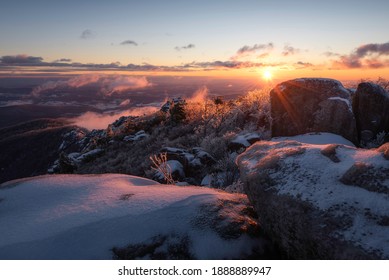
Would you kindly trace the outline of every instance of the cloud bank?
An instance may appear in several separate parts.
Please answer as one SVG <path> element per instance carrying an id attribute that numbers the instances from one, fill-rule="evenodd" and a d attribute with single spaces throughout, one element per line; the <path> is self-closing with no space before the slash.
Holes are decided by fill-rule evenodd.
<path id="1" fill-rule="evenodd" d="M 203 68 L 211 70 L 220 69 L 241 69 L 246 68 L 261 67 L 278 66 L 278 64 L 260 63 L 261 62 L 244 61 L 229 60 L 225 61 L 221 61 L 203 62 L 194 62 L 187 64 L 184 65 L 185 68 Z"/>
<path id="2" fill-rule="evenodd" d="M 73 62 L 68 58 L 63 58 L 50 62 L 45 62 L 42 57 L 23 54 L 15 55 L 6 55 L 0 57 L 0 69 L 3 68 L 9 71 L 17 71 L 24 68 L 18 67 L 47 67 L 43 71 L 47 73 L 52 72 L 58 73 L 60 68 L 68 68 L 67 71 L 71 71 L 69 67 L 81 71 L 98 71 L 100 70 L 109 71 L 148 72 L 152 71 L 165 72 L 180 72 L 205 71 L 252 68 L 263 67 L 279 67 L 291 70 L 294 65 L 295 69 L 314 67 L 310 62 L 300 62 L 295 63 L 287 62 L 280 60 L 284 57 L 292 56 L 305 51 L 294 47 L 290 45 L 285 45 L 281 54 L 279 62 L 267 62 L 262 59 L 270 55 L 274 48 L 274 44 L 270 42 L 266 44 L 245 45 L 237 50 L 234 56 L 227 60 L 201 61 L 193 61 L 188 63 L 177 65 L 155 65 L 147 63 L 122 65 L 118 62 L 114 62 L 106 64 L 82 63 Z M 389 42 L 380 44 L 376 43 L 361 45 L 348 54 L 342 54 L 330 51 L 322 53 L 328 60 L 319 65 L 320 68 L 326 68 L 330 70 L 341 69 L 370 68 L 378 68 L 389 67 Z M 195 44 L 190 44 L 183 46 L 177 46 L 175 49 L 179 51 L 195 48 Z M 127 40 L 120 43 L 123 45 L 132 45 L 136 46 L 137 42 L 131 40 Z M 107 91 L 110 92 L 109 86 Z"/>
<path id="3" fill-rule="evenodd" d="M 123 111 L 110 114 L 101 114 L 93 112 L 87 112 L 78 117 L 70 119 L 69 120 L 76 125 L 86 128 L 89 130 L 96 129 L 105 129 L 110 124 L 122 116 L 137 116 L 148 115 L 153 113 L 159 110 L 159 107 L 148 106 L 146 107 L 138 107 Z"/>
<path id="4" fill-rule="evenodd" d="M 110 96 L 114 93 L 118 93 L 130 90 L 143 88 L 151 86 L 146 77 L 139 77 L 120 75 L 87 74 L 77 76 L 65 81 L 51 81 L 44 83 L 44 84 L 33 89 L 32 94 L 37 97 L 44 93 L 58 90 L 71 89 L 87 88 L 92 87 L 97 89 L 98 93 L 106 96 Z"/>
<path id="5" fill-rule="evenodd" d="M 183 72 L 195 70 L 201 70 L 202 67 L 205 70 L 230 69 L 236 69 L 257 67 L 266 66 L 277 66 L 277 63 L 262 63 L 250 61 L 238 61 L 233 59 L 224 61 L 217 60 L 215 61 L 207 61 L 199 62 L 195 61 L 181 65 L 172 66 L 160 65 L 155 65 L 146 63 L 140 64 L 134 64 L 122 65 L 116 61 L 109 64 L 75 63 L 77 62 L 69 63 L 63 59 L 52 62 L 44 62 L 41 57 L 33 57 L 29 56 L 21 59 L 18 57 L 26 55 L 18 55 L 16 56 L 6 56 L 0 57 L 0 67 L 20 66 L 53 67 L 68 67 L 89 70 L 93 71 L 96 70 L 112 70 L 135 71 L 163 71 L 167 72 L 172 71 L 179 72 Z M 51 71 L 55 72 L 59 70 L 54 68 L 52 69 L 47 69 L 46 71 Z"/>
<path id="6" fill-rule="evenodd" d="M 11 55 L 6 56 L 2 56 L 0 59 L 0 63 L 2 64 L 9 65 L 33 65 L 42 63 L 43 59 L 42 57 L 29 56 L 24 54 L 20 54 L 20 55 L 11 56 Z"/>

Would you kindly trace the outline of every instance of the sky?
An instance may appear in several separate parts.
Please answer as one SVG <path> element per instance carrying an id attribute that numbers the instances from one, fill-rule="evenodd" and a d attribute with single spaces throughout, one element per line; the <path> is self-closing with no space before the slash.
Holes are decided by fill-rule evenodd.
<path id="1" fill-rule="evenodd" d="M 0 12 L 0 76 L 26 75 L 73 74 L 98 71 L 135 75 L 183 75 L 225 77 L 259 77 L 269 72 L 275 80 L 302 77 L 327 77 L 341 80 L 384 77 L 389 79 L 389 15 L 389 0 L 352 1 L 256 0 L 206 0 L 176 0 L 78 1 L 73 0 L 61 1 L 33 1 L 10 0 L 2 2 Z"/>

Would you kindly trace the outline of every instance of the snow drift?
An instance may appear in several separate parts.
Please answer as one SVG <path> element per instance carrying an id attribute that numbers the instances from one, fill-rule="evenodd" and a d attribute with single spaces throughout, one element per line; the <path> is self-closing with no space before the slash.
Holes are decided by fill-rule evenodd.
<path id="1" fill-rule="evenodd" d="M 0 259 L 107 259 L 116 258 L 171 259 L 235 259 L 259 256 L 263 253 L 263 241 L 258 236 L 258 225 L 253 218 L 245 195 L 237 194 L 230 194 L 212 189 L 197 187 L 180 187 L 169 185 L 161 185 L 154 181 L 133 176 L 113 174 L 103 175 L 61 175 L 43 176 L 11 181 L 0 185 Z"/>

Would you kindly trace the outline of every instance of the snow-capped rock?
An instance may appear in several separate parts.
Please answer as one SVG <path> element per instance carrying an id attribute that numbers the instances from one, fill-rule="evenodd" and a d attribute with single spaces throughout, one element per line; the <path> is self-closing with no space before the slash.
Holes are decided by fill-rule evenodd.
<path id="1" fill-rule="evenodd" d="M 69 154 L 61 153 L 58 159 L 54 161 L 50 168 L 46 171 L 50 174 L 58 173 L 69 174 L 74 173 L 78 169 L 79 165 L 93 160 L 100 156 L 104 153 L 104 149 L 97 148 L 83 153 L 74 152 Z"/>
<path id="2" fill-rule="evenodd" d="M 166 153 L 167 155 L 168 160 L 177 160 L 179 161 L 185 166 L 189 165 L 191 163 L 197 165 L 199 162 L 200 161 L 194 162 L 194 155 L 190 153 L 186 150 L 184 149 L 172 147 L 165 147 L 160 150 L 160 153 Z"/>
<path id="3" fill-rule="evenodd" d="M 133 142 L 145 139 L 146 138 L 150 136 L 143 130 L 140 130 L 134 134 L 125 136 L 123 139 L 123 141 L 129 142 Z"/>
<path id="4" fill-rule="evenodd" d="M 70 147 L 80 143 L 80 140 L 84 138 L 87 134 L 84 128 L 75 127 L 74 129 L 70 131 L 65 133 L 62 135 L 62 139 L 63 139 L 58 149 L 59 151 L 63 151 L 69 148 Z"/>
<path id="5" fill-rule="evenodd" d="M 270 93 L 272 122 L 272 136 L 290 136 L 312 132 L 328 132 L 341 135 L 345 138 L 354 143 L 358 143 L 357 136 L 357 130 L 354 115 L 350 107 L 351 96 L 349 91 L 338 81 L 330 79 L 306 78 L 287 81 L 276 86 Z"/>
<path id="6" fill-rule="evenodd" d="M 98 149 L 94 149 L 80 155 L 76 158 L 75 159 L 76 161 L 81 162 L 87 162 L 92 160 L 97 157 L 101 155 L 104 151 L 103 149 L 97 148 Z"/>
<path id="7" fill-rule="evenodd" d="M 185 149 L 176 148 L 172 147 L 165 147 L 160 150 L 160 153 L 166 153 L 168 160 L 177 160 L 183 165 L 185 169 L 197 168 L 205 164 L 213 164 L 215 161 L 212 156 L 201 148 L 197 147 L 189 151 Z"/>
<path id="8" fill-rule="evenodd" d="M 160 111 L 166 113 L 171 109 L 174 104 L 185 104 L 186 102 L 185 100 L 180 97 L 175 97 L 177 98 L 173 98 L 170 100 L 168 100 L 161 106 Z"/>
<path id="9" fill-rule="evenodd" d="M 95 129 L 88 133 L 82 138 L 78 141 L 78 144 L 80 148 L 77 150 L 80 152 L 86 152 L 94 149 L 101 144 L 102 140 L 108 139 L 107 138 L 107 134 L 106 130 L 97 130 Z"/>
<path id="10" fill-rule="evenodd" d="M 245 195 L 239 194 L 230 194 L 209 188 L 195 187 L 181 187 L 169 185 L 161 185 L 154 181 L 133 176 L 114 174 L 98 175 L 59 175 L 43 176 L 12 181 L 0 185 L 0 259 L 162 259 L 219 259 L 266 258 L 266 243 L 258 235 L 259 228 Z"/>
<path id="11" fill-rule="evenodd" d="M 259 133 L 252 132 L 248 132 L 250 133 L 245 133 L 237 135 L 236 137 L 232 139 L 228 145 L 229 150 L 234 152 L 246 149 L 248 147 L 257 141 L 261 140 L 261 135 L 257 134 Z"/>
<path id="12" fill-rule="evenodd" d="M 179 178 L 179 180 L 183 180 L 191 184 L 199 185 L 205 173 L 209 172 L 211 167 L 217 162 L 210 154 L 199 147 L 196 147 L 188 150 L 179 148 L 169 147 L 165 147 L 160 150 L 160 154 L 166 154 L 168 160 L 171 161 L 172 160 L 180 162 L 183 167 L 185 178 Z"/>
<path id="13" fill-rule="evenodd" d="M 365 150 L 339 144 L 322 145 L 308 144 L 290 141 L 272 142 L 262 141 L 254 144 L 243 153 L 237 159 L 245 191 L 260 217 L 260 222 L 269 235 L 285 250 L 290 258 L 307 259 L 344 259 L 389 258 L 389 162 L 386 153 L 388 149 L 385 145 L 379 149 Z"/>
<path id="14" fill-rule="evenodd" d="M 199 159 L 202 164 L 207 165 L 211 165 L 215 163 L 216 161 L 209 153 L 205 151 L 201 148 L 199 147 L 195 147 L 190 150 L 191 152 L 195 157 L 195 158 Z"/>

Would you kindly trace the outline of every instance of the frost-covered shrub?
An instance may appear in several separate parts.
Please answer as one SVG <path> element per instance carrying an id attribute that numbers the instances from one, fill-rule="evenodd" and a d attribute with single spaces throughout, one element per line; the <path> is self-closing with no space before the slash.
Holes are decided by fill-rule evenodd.
<path id="1" fill-rule="evenodd" d="M 237 165 L 235 164 L 236 154 L 234 153 L 232 154 L 227 154 L 222 158 L 218 160 L 215 166 L 215 169 L 219 171 L 218 174 L 222 176 L 219 178 L 220 186 L 225 187 L 235 183 L 235 182 L 239 180 L 240 176 L 239 175 L 239 171 Z"/>
<path id="2" fill-rule="evenodd" d="M 120 135 L 120 129 L 116 131 L 115 138 L 107 136 L 96 144 L 97 147 L 104 145 L 105 154 L 91 162 L 83 164 L 76 172 L 81 173 L 122 173 L 146 177 L 152 179 L 155 174 L 150 156 L 158 154 L 163 147 L 172 147 L 190 150 L 195 147 L 200 147 L 210 154 L 216 162 L 210 165 L 199 167 L 195 172 L 189 171 L 192 177 L 187 178 L 191 184 L 200 184 L 205 175 L 210 175 L 215 186 L 221 188 L 228 186 L 234 186 L 238 184 L 239 174 L 234 162 L 234 155 L 229 148 L 231 141 L 239 134 L 256 132 L 265 140 L 270 133 L 270 114 L 269 89 L 252 91 L 236 100 L 225 101 L 220 98 L 212 99 L 208 98 L 195 99 L 177 103 L 177 108 L 173 109 L 176 105 L 172 106 L 170 101 L 168 110 L 162 110 L 151 115 L 135 118 L 128 118 L 128 123 L 123 123 L 124 130 Z M 121 140 L 126 136 L 134 134 L 143 129 L 149 137 L 129 143 Z"/>
<path id="3" fill-rule="evenodd" d="M 200 146 L 206 151 L 211 154 L 214 158 L 219 159 L 228 154 L 228 140 L 224 137 L 215 137 L 215 135 L 208 135 L 202 139 Z"/>
<path id="4" fill-rule="evenodd" d="M 245 130 L 256 131 L 260 129 L 265 130 L 270 130 L 271 117 L 270 112 L 270 89 L 259 89 L 248 92 L 248 94 L 237 100 L 237 105 L 235 111 L 236 125 Z"/>
<path id="5" fill-rule="evenodd" d="M 185 121 L 186 119 L 186 106 L 185 102 L 177 102 L 172 104 L 170 109 L 169 110 L 170 116 L 170 120 L 173 125 L 177 125 Z"/>
<path id="6" fill-rule="evenodd" d="M 207 99 L 200 103 L 198 102 L 188 102 L 187 111 L 188 119 L 195 127 L 196 132 L 204 137 L 209 134 L 214 133 L 218 134 L 223 132 L 225 130 L 232 129 L 233 123 L 231 123 L 232 108 L 230 107 L 230 103 L 222 102 L 217 102 Z"/>

